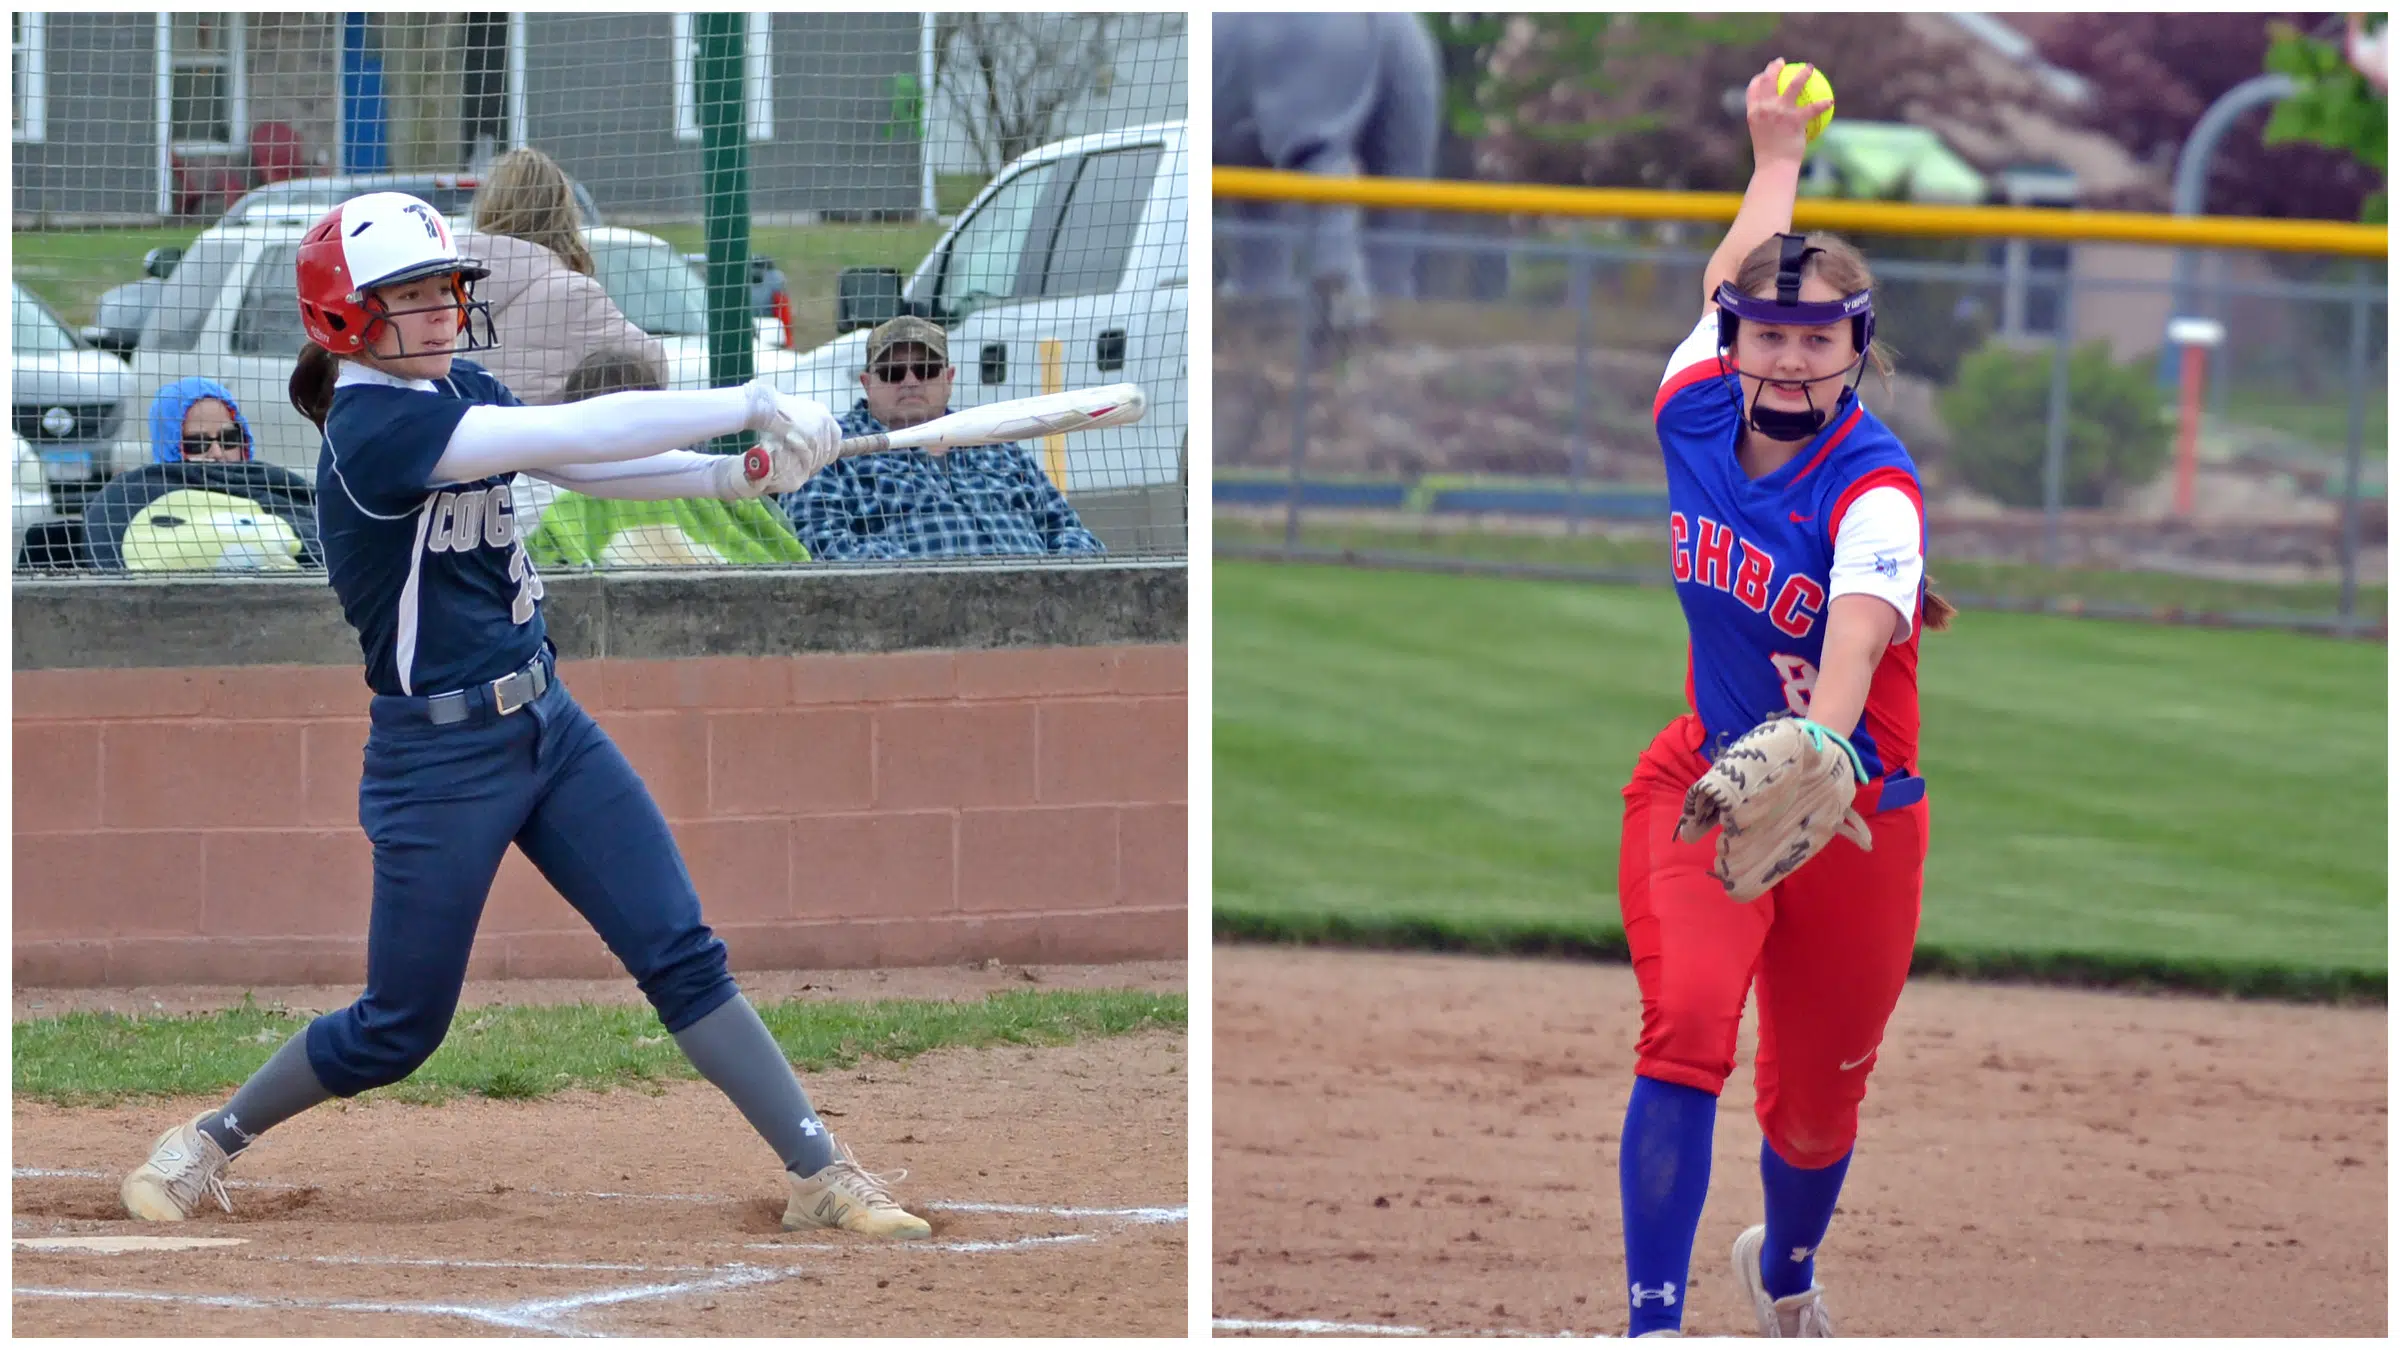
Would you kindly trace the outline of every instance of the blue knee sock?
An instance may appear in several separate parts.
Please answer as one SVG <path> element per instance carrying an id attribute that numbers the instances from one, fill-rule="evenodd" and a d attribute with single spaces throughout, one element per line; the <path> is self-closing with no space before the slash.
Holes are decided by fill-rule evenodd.
<path id="1" fill-rule="evenodd" d="M 1628 1107 L 1620 1148 L 1619 1171 L 1631 1319 L 1628 1336 L 1681 1327 L 1693 1244 L 1708 1186 L 1717 1097 L 1697 1089 L 1637 1076 Z"/>
<path id="2" fill-rule="evenodd" d="M 1765 1290 L 1778 1299 L 1807 1291 L 1813 1283 L 1814 1256 L 1829 1227 L 1852 1154 L 1847 1152 L 1835 1163 L 1819 1169 L 1800 1169 L 1784 1161 L 1769 1144 L 1762 1143 L 1761 1171 L 1765 1200 L 1766 1235 L 1761 1254 L 1761 1270 Z"/>

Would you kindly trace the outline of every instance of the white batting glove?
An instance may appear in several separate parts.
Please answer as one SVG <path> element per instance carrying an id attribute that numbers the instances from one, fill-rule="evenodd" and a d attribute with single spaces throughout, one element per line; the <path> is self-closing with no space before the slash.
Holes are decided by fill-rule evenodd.
<path id="1" fill-rule="evenodd" d="M 718 455 L 716 462 L 709 467 L 711 486 L 710 495 L 719 500 L 733 501 L 759 497 L 768 491 L 765 479 L 752 479 L 746 475 L 747 454 Z"/>
<path id="2" fill-rule="evenodd" d="M 767 480 L 767 492 L 782 493 L 796 489 L 803 482 L 838 459 L 843 432 L 840 424 L 821 402 L 784 393 L 778 396 L 780 416 L 763 440 L 772 457 L 772 470 Z"/>
<path id="3" fill-rule="evenodd" d="M 742 429 L 755 433 L 765 433 L 772 429 L 783 415 L 782 400 L 786 397 L 764 378 L 754 378 L 742 388 L 748 404 L 748 413 Z"/>

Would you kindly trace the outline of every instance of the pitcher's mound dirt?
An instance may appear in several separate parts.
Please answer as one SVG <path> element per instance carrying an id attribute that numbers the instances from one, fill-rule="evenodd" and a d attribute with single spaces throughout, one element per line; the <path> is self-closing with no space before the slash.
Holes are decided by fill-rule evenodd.
<path id="1" fill-rule="evenodd" d="M 2382 1336 L 2387 1328 L 2386 1012 L 1920 982 L 1906 990 L 1879 1057 L 1845 1194 L 1817 1269 L 1840 1335 Z M 1615 1160 L 1639 1016 L 1631 969 L 1587 964 L 1224 946 L 1215 957 L 1214 1315 L 1221 1323 L 1415 1327 L 1434 1333 L 1624 1334 L 1626 1312 Z M 1688 1290 L 1687 1334 L 1751 1336 L 1757 1327 L 1726 1266 L 1732 1239 L 1761 1214 L 1747 1018 L 1739 1068 L 1721 1100 L 1712 1183 Z"/>
<path id="2" fill-rule="evenodd" d="M 533 1102 L 462 1100 L 437 1107 L 327 1104 L 277 1129 L 232 1168 L 234 1212 L 173 1226 L 133 1224 L 117 1208 L 117 1184 L 167 1125 L 212 1103 L 156 1100 L 105 1111 L 14 1105 L 15 1237 L 168 1231 L 248 1240 L 238 1246 L 175 1252 L 15 1251 L 13 1329 L 25 1335 L 931 1335 L 1184 1334 L 1187 1298 L 1186 1038 L 1149 1033 L 1052 1049 L 951 1050 L 808 1076 L 826 1118 L 872 1170 L 909 1173 L 895 1188 L 935 1225 L 931 1242 L 881 1243 L 844 1234 L 780 1232 L 785 1190 L 776 1164 L 730 1104 L 706 1084 L 569 1094 Z"/>

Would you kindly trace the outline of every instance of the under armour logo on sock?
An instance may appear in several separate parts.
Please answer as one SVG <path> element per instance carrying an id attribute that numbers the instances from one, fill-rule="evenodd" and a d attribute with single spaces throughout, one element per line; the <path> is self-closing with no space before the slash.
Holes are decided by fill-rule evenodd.
<path id="1" fill-rule="evenodd" d="M 805 1137 L 813 1138 L 825 1132 L 824 1128 L 815 1117 L 804 1118 L 800 1128 Z"/>
<path id="2" fill-rule="evenodd" d="M 1792 1249 L 1789 1259 L 1794 1264 L 1806 1263 L 1813 1257 L 1815 1248 L 1808 1246 L 1800 1246 Z"/>
<path id="3" fill-rule="evenodd" d="M 1630 1285 L 1630 1300 L 1633 1307 L 1638 1309 L 1651 1300 L 1656 1300 L 1663 1306 L 1674 1306 L 1676 1302 L 1676 1285 L 1671 1281 L 1654 1290 L 1646 1289 L 1637 1283 Z"/>
<path id="4" fill-rule="evenodd" d="M 240 1127 L 237 1116 L 230 1112 L 226 1112 L 220 1117 L 223 1128 L 246 1145 L 254 1140 L 254 1136 Z"/>

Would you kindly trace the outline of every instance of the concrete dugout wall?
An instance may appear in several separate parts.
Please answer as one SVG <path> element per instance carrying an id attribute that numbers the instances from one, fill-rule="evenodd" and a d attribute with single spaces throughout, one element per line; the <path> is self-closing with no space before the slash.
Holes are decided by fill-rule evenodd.
<path id="1" fill-rule="evenodd" d="M 548 577 L 547 614 L 566 682 L 641 772 L 673 826 L 711 922 L 740 969 L 936 964 L 979 959 L 1073 962 L 1184 956 L 1186 943 L 1186 574 L 1180 565 L 1118 563 L 1025 570 L 951 568 Z M 368 699 L 355 638 L 322 582 L 210 580 L 16 583 L 14 599 L 14 975 L 18 985 L 348 983 L 363 979 L 372 854 L 356 815 Z M 486 904 L 470 977 L 597 977 L 622 971 L 581 919 L 513 849 Z"/>

